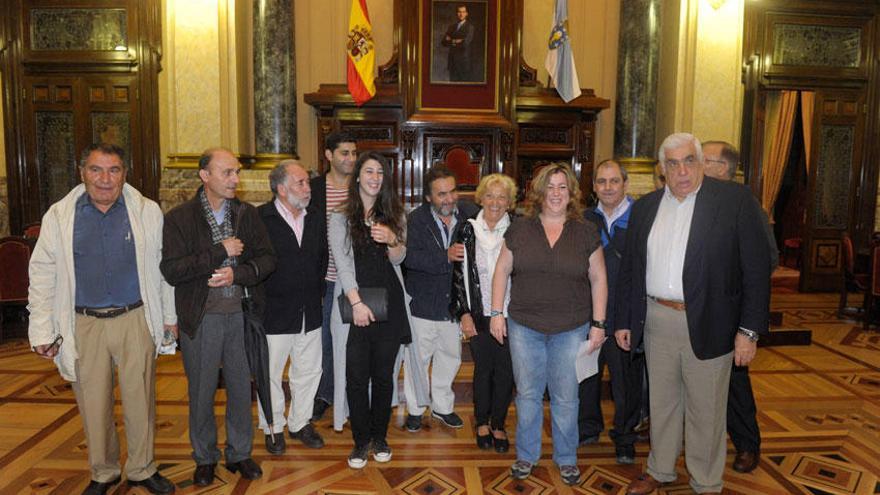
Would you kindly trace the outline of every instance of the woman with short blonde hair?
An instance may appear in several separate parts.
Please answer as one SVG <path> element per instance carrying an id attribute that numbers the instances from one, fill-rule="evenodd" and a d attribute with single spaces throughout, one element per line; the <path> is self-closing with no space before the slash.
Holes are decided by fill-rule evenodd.
<path id="1" fill-rule="evenodd" d="M 473 396 L 477 446 L 482 449 L 494 448 L 496 452 L 505 453 L 510 449 L 505 429 L 505 421 L 512 397 L 513 379 L 509 346 L 495 341 L 489 332 L 489 319 L 493 273 L 506 231 L 511 222 L 510 213 L 514 208 L 517 188 L 513 180 L 508 176 L 497 173 L 482 178 L 476 192 L 476 202 L 483 207 L 475 218 L 469 219 L 457 232 L 454 242 L 464 244 L 464 261 L 454 262 L 450 310 L 451 314 L 460 321 L 461 331 L 468 338 L 474 364 L 473 381 Z"/>

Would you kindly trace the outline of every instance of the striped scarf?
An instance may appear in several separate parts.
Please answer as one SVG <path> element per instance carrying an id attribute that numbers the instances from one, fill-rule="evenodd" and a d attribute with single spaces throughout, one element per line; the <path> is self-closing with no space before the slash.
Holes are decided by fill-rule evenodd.
<path id="1" fill-rule="evenodd" d="M 224 220 L 222 225 L 218 225 L 207 197 L 203 188 L 199 194 L 199 198 L 204 216 L 210 227 L 211 231 L 212 243 L 217 244 L 228 238 L 233 237 L 234 233 L 233 229 L 232 212 L 232 205 L 226 204 Z M 231 266 L 235 266 L 235 259 L 232 257 L 227 257 L 220 266 L 222 267 Z"/>

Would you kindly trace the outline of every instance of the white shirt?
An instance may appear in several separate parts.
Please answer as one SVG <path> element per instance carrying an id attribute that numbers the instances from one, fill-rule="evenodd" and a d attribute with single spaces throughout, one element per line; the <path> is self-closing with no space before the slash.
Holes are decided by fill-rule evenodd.
<path id="1" fill-rule="evenodd" d="M 633 201 L 629 196 L 625 196 L 621 201 L 614 209 L 610 215 L 607 214 L 605 208 L 600 203 L 597 210 L 604 218 L 607 226 L 610 228 L 611 225 L 627 211 Z"/>
<path id="2" fill-rule="evenodd" d="M 301 210 L 301 214 L 295 217 L 292 212 L 282 203 L 280 199 L 276 198 L 274 202 L 277 210 L 285 221 L 291 228 L 293 230 L 298 243 L 301 247 L 304 225 L 304 218 L 307 214 L 307 210 Z"/>
<path id="3" fill-rule="evenodd" d="M 683 267 L 696 198 L 699 188 L 687 195 L 683 201 L 679 201 L 667 187 L 662 198 L 648 238 L 646 274 L 646 284 L 647 294 L 657 298 L 684 302 L 683 285 Z"/>

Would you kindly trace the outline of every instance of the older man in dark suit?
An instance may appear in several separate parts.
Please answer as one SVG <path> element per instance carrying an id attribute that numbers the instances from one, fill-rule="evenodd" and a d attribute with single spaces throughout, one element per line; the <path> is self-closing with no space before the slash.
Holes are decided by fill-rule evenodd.
<path id="1" fill-rule="evenodd" d="M 698 493 L 720 493 L 726 454 L 725 433 L 728 386 L 732 363 L 747 365 L 755 356 L 758 335 L 768 333 L 770 278 L 769 248 L 762 226 L 760 207 L 750 191 L 741 185 L 705 177 L 702 150 L 699 141 L 691 134 L 673 134 L 665 139 L 659 150 L 659 160 L 666 179 L 666 187 L 642 197 L 632 208 L 619 284 L 616 341 L 625 350 L 638 346 L 644 337 L 650 387 L 651 443 L 647 472 L 629 484 L 627 494 L 648 494 L 677 477 L 675 468 L 684 435 L 687 445 L 685 456 L 692 489 Z"/>

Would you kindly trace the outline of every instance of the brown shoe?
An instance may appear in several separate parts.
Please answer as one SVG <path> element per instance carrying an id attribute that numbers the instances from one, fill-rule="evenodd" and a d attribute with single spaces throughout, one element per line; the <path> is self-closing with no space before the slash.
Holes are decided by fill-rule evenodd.
<path id="1" fill-rule="evenodd" d="M 653 478 L 650 474 L 644 473 L 630 483 L 627 488 L 626 495 L 644 495 L 651 494 L 660 487 L 665 484 Z"/>
<path id="2" fill-rule="evenodd" d="M 754 470 L 758 465 L 759 461 L 759 457 L 756 452 L 744 451 L 738 451 L 734 458 L 733 467 L 734 470 L 741 473 L 748 473 Z"/>

